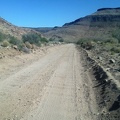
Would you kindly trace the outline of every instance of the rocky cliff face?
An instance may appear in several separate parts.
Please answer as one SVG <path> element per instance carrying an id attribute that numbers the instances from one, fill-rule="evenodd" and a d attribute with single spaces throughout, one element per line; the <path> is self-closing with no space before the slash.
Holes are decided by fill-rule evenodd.
<path id="1" fill-rule="evenodd" d="M 120 7 L 116 8 L 104 8 L 98 9 L 96 13 L 94 14 L 113 14 L 111 15 L 115 14 L 113 15 L 119 15 L 120 13 Z"/>
<path id="2" fill-rule="evenodd" d="M 64 24 L 63 27 L 59 28 L 55 30 L 50 31 L 44 34 L 48 37 L 49 38 L 54 35 L 60 36 L 61 37 L 67 41 L 76 41 L 81 38 L 85 37 L 86 38 L 90 38 L 105 39 L 111 37 L 109 34 L 110 32 L 120 28 L 120 8 L 101 8 L 103 9 L 99 9 L 94 13 L 90 15 L 86 16 L 82 18 L 80 18 L 72 22 Z"/>
<path id="3" fill-rule="evenodd" d="M 98 26 L 103 26 L 103 27 L 107 25 L 109 26 L 110 24 L 108 23 L 111 23 L 111 25 L 116 26 L 118 26 L 119 28 L 120 24 L 120 15 L 90 15 L 92 16 L 87 16 L 83 18 L 78 19 L 73 22 L 69 23 L 67 23 L 64 25 L 62 26 L 65 27 L 71 25 L 90 25 L 94 26 L 95 23 L 97 25 L 98 23 Z M 106 24 L 103 24 L 104 23 Z"/>
<path id="4" fill-rule="evenodd" d="M 109 8 L 104 8 L 102 9 L 98 9 L 97 12 L 96 12 L 91 15 L 85 16 L 87 17 L 80 18 L 72 22 L 68 23 L 67 23 L 64 25 L 62 26 L 77 25 L 90 25 L 94 26 L 94 24 L 99 26 L 103 26 L 103 27 L 108 25 L 109 26 L 111 22 L 111 25 L 116 26 L 118 26 L 119 28 L 120 24 L 120 8 L 113 8 L 115 9 Z"/>

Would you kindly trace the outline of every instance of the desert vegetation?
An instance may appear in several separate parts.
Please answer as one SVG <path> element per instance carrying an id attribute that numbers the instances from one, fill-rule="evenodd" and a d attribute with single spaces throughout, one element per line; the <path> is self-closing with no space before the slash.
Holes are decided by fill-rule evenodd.
<path id="1" fill-rule="evenodd" d="M 9 46 L 9 42 L 6 40 L 4 40 L 2 44 L 3 47 L 5 47 Z"/>
<path id="2" fill-rule="evenodd" d="M 2 42 L 6 37 L 6 35 L 0 32 L 0 42 Z"/>
<path id="3" fill-rule="evenodd" d="M 120 73 L 119 75 L 120 67 L 120 41 L 119 30 L 114 30 L 116 31 L 111 32 L 112 37 L 111 38 L 107 38 L 102 40 L 98 39 L 90 39 L 86 38 L 78 39 L 80 40 L 76 43 L 79 45 L 86 51 L 90 54 L 91 58 L 95 59 L 100 65 L 104 66 L 106 70 L 110 72 L 115 78 L 116 79 L 119 81 L 120 79 Z"/>
<path id="4" fill-rule="evenodd" d="M 112 36 L 117 39 L 120 44 L 120 29 L 118 29 L 112 32 Z"/>
<path id="5" fill-rule="evenodd" d="M 41 35 L 35 33 L 31 33 L 23 35 L 22 38 L 23 39 L 19 39 L 13 36 L 4 34 L 2 33 L 0 33 L 0 42 L 1 46 L 6 47 L 11 46 L 9 47 L 14 47 L 19 50 L 22 51 L 26 52 L 26 50 L 28 54 L 29 52 L 28 53 L 29 49 L 35 49 L 36 47 L 40 47 L 42 43 L 43 44 L 49 43 L 48 42 L 48 40 L 46 38 L 42 37 L 41 36 Z"/>
<path id="6" fill-rule="evenodd" d="M 120 31 L 114 31 L 112 34 L 113 37 L 107 39 L 107 38 L 104 40 L 96 39 L 82 38 L 77 41 L 77 44 L 84 48 L 84 49 L 89 50 L 97 48 L 99 48 L 107 52 L 112 54 L 119 53 L 120 53 L 120 37 L 119 33 Z"/>
<path id="7" fill-rule="evenodd" d="M 77 44 L 86 49 L 89 50 L 93 48 L 94 48 L 95 44 L 95 40 L 93 40 L 86 38 L 82 38 L 78 40 L 77 43 Z"/>

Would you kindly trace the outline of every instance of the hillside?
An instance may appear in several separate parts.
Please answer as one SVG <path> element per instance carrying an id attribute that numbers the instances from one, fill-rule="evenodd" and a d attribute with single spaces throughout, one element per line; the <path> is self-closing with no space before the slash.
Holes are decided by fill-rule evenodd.
<path id="1" fill-rule="evenodd" d="M 29 33 L 39 33 L 40 35 L 40 33 L 32 29 L 28 28 L 24 28 L 16 26 L 10 23 L 4 19 L 0 17 L 0 33 L 3 33 L 4 34 L 13 36 L 19 39 L 21 39 L 22 35 Z"/>
<path id="2" fill-rule="evenodd" d="M 12 24 L 2 18 L 0 18 L 0 48 L 4 48 L 3 49 L 7 47 L 9 48 L 13 48 L 20 51 L 27 53 L 30 53 L 33 49 L 37 49 L 35 48 L 42 46 L 40 45 L 44 45 L 47 44 L 48 40 L 39 32 L 33 29 L 24 27 L 19 27 Z M 4 56 L 0 56 L 2 59 L 3 57 Z"/>
<path id="3" fill-rule="evenodd" d="M 115 30 L 119 29 L 120 25 L 120 8 L 101 8 L 103 9 L 99 9 L 94 13 L 90 15 L 86 16 L 82 18 L 80 18 L 74 21 L 69 23 L 65 23 L 62 27 L 54 29 L 45 33 L 44 35 L 48 38 L 53 38 L 51 37 L 55 35 L 61 37 L 66 41 L 70 41 L 73 42 L 77 41 L 81 38 L 104 39 L 112 38 L 112 32 Z"/>
<path id="4" fill-rule="evenodd" d="M 41 33 L 45 33 L 48 32 L 54 28 L 52 27 L 40 27 L 36 28 L 30 28 L 33 29 Z"/>

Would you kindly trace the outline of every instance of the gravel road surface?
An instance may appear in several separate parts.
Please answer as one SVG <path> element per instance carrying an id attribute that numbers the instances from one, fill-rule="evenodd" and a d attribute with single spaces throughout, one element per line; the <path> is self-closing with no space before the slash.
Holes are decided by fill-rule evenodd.
<path id="1" fill-rule="evenodd" d="M 88 74 L 85 74 L 84 69 L 82 66 L 82 62 L 80 61 L 80 57 L 79 52 L 76 48 L 74 44 L 68 44 L 64 45 L 57 46 L 57 49 L 53 47 L 46 52 L 46 54 L 41 57 L 37 56 L 38 59 L 33 62 L 29 65 L 21 67 L 18 67 L 9 74 L 6 75 L 5 73 L 0 76 L 0 120 L 97 120 L 95 115 L 97 111 L 95 98 L 91 80 Z"/>

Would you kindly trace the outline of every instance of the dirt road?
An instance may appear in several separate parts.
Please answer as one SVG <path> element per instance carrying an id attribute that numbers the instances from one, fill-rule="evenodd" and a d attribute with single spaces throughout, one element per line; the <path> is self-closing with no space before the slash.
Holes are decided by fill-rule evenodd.
<path id="1" fill-rule="evenodd" d="M 96 120 L 96 103 L 94 93 L 92 87 L 92 83 L 89 77 L 89 75 L 85 74 L 84 69 L 81 64 L 80 57 L 79 53 L 76 48 L 72 43 L 67 45 L 62 45 L 57 47 L 57 49 L 50 49 L 46 54 L 39 58 L 34 62 L 29 65 L 22 67 L 18 67 L 15 71 L 13 70 L 11 74 L 8 74 L 6 78 L 3 73 L 0 80 L 0 120 Z"/>

